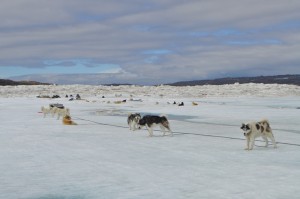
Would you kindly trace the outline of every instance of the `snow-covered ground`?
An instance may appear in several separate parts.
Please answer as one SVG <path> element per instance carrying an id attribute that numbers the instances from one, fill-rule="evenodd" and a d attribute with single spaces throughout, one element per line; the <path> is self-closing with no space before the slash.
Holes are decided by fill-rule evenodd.
<path id="1" fill-rule="evenodd" d="M 80 85 L 60 86 L 32 86 L 0 87 L 0 198 L 7 199 L 143 199 L 227 198 L 232 199 L 295 199 L 300 197 L 300 126 L 299 122 L 300 108 L 300 87 L 283 85 L 245 84 L 236 85 L 183 87 L 157 86 L 158 87 L 122 86 L 117 87 Z M 244 151 L 246 143 L 239 127 L 242 122 L 268 118 L 279 146 L 275 150 L 271 144 L 268 148 L 262 147 L 264 143 L 259 138 L 253 151 Z M 154 137 L 149 137 L 146 129 L 130 133 L 127 123 L 127 115 L 132 112 L 168 115 L 174 136 L 162 136 L 161 131 L 154 131 Z M 71 110 L 71 116 L 78 126 L 64 126 L 61 121 L 48 115 L 45 119 L 40 112 L 40 106 L 47 106 L 51 103 L 62 103 Z M 64 96 L 80 94 L 82 100 L 70 100 Z M 56 99 L 35 97 L 59 95 L 63 98 Z M 185 106 L 174 105 L 173 101 L 184 102 Z M 193 106 L 191 102 L 196 102 L 198 106 Z M 125 104 L 120 102 L 126 99 Z"/>

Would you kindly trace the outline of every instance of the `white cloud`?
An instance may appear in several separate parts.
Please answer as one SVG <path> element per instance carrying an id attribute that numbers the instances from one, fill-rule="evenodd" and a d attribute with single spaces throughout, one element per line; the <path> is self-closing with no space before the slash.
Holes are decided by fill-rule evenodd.
<path id="1" fill-rule="evenodd" d="M 152 80 L 153 84 L 184 80 L 235 75 L 239 74 L 246 76 L 250 70 L 252 75 L 270 74 L 299 73 L 299 53 L 300 5 L 299 0 L 269 0 L 265 1 L 253 0 L 240 1 L 236 0 L 213 0 L 199 1 L 195 0 L 179 1 L 160 1 L 156 0 L 146 1 L 131 0 L 125 1 L 112 0 L 108 1 L 89 0 L 85 1 L 75 0 L 71 1 L 61 0 L 45 1 L 29 0 L 25 2 L 20 0 L 10 1 L 6 0 L 1 2 L 0 13 L 0 72 L 11 66 L 17 66 L 30 68 L 45 67 L 44 60 L 62 60 L 85 59 L 92 60 L 97 64 L 109 64 L 121 66 L 106 73 L 114 75 L 106 80 L 148 83 Z"/>

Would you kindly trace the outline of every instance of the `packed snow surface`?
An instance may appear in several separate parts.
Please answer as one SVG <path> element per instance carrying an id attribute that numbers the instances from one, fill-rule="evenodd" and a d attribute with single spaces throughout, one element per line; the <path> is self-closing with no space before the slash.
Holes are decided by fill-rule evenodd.
<path id="1" fill-rule="evenodd" d="M 7 199 L 176 199 L 222 198 L 227 199 L 298 199 L 300 195 L 300 126 L 299 122 L 300 108 L 300 87 L 290 85 L 234 84 L 235 85 L 182 87 L 160 86 L 120 86 L 116 87 L 79 85 L 37 86 L 0 86 L 0 171 L 0 198 Z M 153 137 L 149 137 L 146 128 L 132 132 L 127 126 L 127 114 L 137 112 L 143 114 L 164 115 L 168 117 L 174 135 L 163 136 L 157 127 Z M 270 122 L 278 146 L 275 150 L 271 144 L 266 148 L 262 139 L 258 138 L 252 151 L 244 150 L 246 142 L 240 127 L 242 122 L 257 121 L 266 117 Z M 40 106 L 48 107 L 52 103 L 59 103 L 70 109 L 71 117 L 79 125 L 69 126 L 63 125 L 61 119 L 47 115 L 44 119 Z M 81 100 L 75 100 L 76 94 L 80 94 Z M 50 98 L 57 95 L 62 98 Z M 182 101 L 185 106 L 178 106 Z"/>

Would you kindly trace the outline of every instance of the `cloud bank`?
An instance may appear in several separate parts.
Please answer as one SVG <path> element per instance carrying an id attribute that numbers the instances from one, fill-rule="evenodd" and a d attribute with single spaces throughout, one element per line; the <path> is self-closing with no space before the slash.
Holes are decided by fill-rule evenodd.
<path id="1" fill-rule="evenodd" d="M 21 0 L 10 1 L 6 0 L 1 3 L 0 12 L 0 78 L 26 79 L 39 80 L 56 83 L 80 83 L 93 84 L 116 83 L 156 84 L 187 80 L 214 78 L 229 76 L 244 76 L 290 74 L 300 74 L 300 50 L 300 2 L 296 0 L 283 1 L 279 0 L 268 0 L 264 1 L 252 0 L 239 1 L 235 0 L 206 0 L 202 1 L 192 0 L 183 1 L 175 0 L 167 0 L 163 1 L 155 0 L 146 1 L 130 0 L 119 1 L 115 0 L 105 1 L 88 0 L 84 1 L 74 0 L 70 1 L 62 0 L 29 0 L 25 2 Z"/>

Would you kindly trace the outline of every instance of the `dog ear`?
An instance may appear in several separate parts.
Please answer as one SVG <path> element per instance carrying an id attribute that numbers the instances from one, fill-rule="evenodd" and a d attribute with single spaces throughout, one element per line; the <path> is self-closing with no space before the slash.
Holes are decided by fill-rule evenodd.
<path id="1" fill-rule="evenodd" d="M 252 125 L 248 124 L 246 125 L 246 129 L 251 130 L 252 129 Z"/>
<path id="2" fill-rule="evenodd" d="M 243 122 L 240 128 L 243 129 L 245 126 L 245 124 Z"/>

